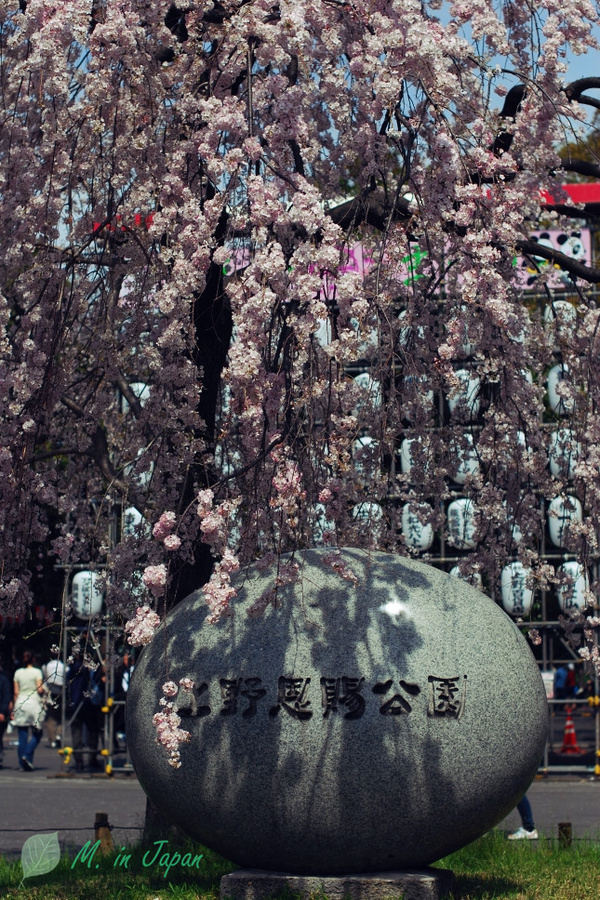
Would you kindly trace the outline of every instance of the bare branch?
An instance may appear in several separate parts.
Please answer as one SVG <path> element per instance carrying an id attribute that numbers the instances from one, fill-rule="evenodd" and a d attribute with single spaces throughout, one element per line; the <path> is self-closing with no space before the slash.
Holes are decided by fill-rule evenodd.
<path id="1" fill-rule="evenodd" d="M 123 494 L 127 494 L 128 486 L 118 475 L 111 462 L 106 434 L 102 427 L 98 426 L 92 438 L 92 442 L 86 452 L 95 462 L 103 475 L 108 482 L 111 488 L 114 488 Z"/>
<path id="2" fill-rule="evenodd" d="M 572 275 L 583 279 L 592 284 L 596 284 L 600 283 L 600 270 L 588 266 L 557 250 L 543 245 L 536 241 L 531 239 L 521 239 L 516 242 L 516 248 L 526 256 L 542 258 L 558 266 Z"/>
<path id="3" fill-rule="evenodd" d="M 587 90 L 600 90 L 600 77 L 585 77 L 572 82 L 565 87 L 564 91 L 569 101 L 574 101 L 600 109 L 600 100 L 593 97 L 582 96 L 583 92 Z"/>
<path id="4" fill-rule="evenodd" d="M 584 160 L 576 159 L 562 160 L 561 167 L 564 171 L 573 172 L 580 175 L 588 177 L 592 177 L 600 179 L 600 164 Z"/>
<path id="5" fill-rule="evenodd" d="M 328 213 L 332 220 L 343 228 L 347 228 L 357 224 L 366 223 L 381 231 L 385 230 L 391 213 L 394 219 L 411 219 L 414 213 L 408 200 L 401 198 L 396 201 L 392 210 L 381 193 L 371 193 L 364 196 L 354 198 L 329 209 Z"/>

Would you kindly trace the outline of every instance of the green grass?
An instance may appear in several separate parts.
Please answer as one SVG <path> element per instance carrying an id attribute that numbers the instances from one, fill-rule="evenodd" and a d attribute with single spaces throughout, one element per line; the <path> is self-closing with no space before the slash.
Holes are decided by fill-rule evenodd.
<path id="1" fill-rule="evenodd" d="M 177 863 L 168 869 L 168 864 L 159 865 L 164 853 L 160 853 L 155 864 L 143 865 L 145 850 L 138 847 L 131 847 L 122 852 L 103 857 L 97 852 L 85 859 L 63 856 L 57 867 L 47 874 L 23 879 L 23 871 L 20 862 L 8 862 L 0 858 L 0 898 L 10 898 L 16 900 L 167 900 L 218 900 L 220 877 L 236 869 L 236 867 L 208 849 L 192 844 L 181 849 L 165 846 L 171 861 L 176 851 L 184 860 L 186 852 L 190 854 L 188 862 L 201 853 L 202 857 L 194 868 Z M 153 848 L 146 860 L 150 864 L 155 853 Z M 121 863 L 128 854 L 127 866 Z"/>
<path id="2" fill-rule="evenodd" d="M 493 831 L 468 846 L 439 862 L 436 866 L 451 869 L 455 874 L 461 900 L 597 900 L 600 896 L 600 843 L 578 839 L 569 847 L 560 847 L 557 840 L 541 838 L 537 841 L 509 842 L 501 831 Z"/>
<path id="3" fill-rule="evenodd" d="M 494 831 L 435 865 L 455 872 L 461 900 L 595 900 L 600 897 L 600 843 L 576 840 L 570 848 L 561 848 L 556 840 L 542 839 L 532 842 L 508 842 L 502 832 Z M 218 900 L 220 877 L 236 868 L 211 851 L 191 845 L 178 853 L 204 854 L 195 869 L 174 865 L 165 878 L 166 865 L 143 866 L 144 851 L 137 847 L 126 850 L 132 856 L 126 867 L 120 866 L 118 854 L 102 858 L 95 853 L 90 862 L 64 857 L 51 873 L 22 880 L 21 863 L 0 860 L 0 897 L 12 900 L 168 900 Z M 176 851 L 169 847 L 168 851 L 171 855 Z"/>

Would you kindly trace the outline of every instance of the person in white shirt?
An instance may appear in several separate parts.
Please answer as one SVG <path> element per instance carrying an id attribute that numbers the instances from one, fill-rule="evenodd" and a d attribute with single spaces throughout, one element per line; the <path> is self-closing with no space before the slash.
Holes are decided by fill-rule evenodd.
<path id="1" fill-rule="evenodd" d="M 45 716 L 45 710 L 43 702 L 44 689 L 43 684 L 43 674 L 41 670 L 33 665 L 33 654 L 29 651 L 25 651 L 23 655 L 23 666 L 15 671 L 13 678 L 13 704 L 12 721 L 18 732 L 18 746 L 19 768 L 23 771 L 34 771 L 33 759 L 34 752 L 42 737 L 42 727 Z M 31 728 L 31 737 L 28 735 Z"/>
<path id="2" fill-rule="evenodd" d="M 47 746 L 54 748 L 61 745 L 62 702 L 63 688 L 65 673 L 65 665 L 59 658 L 58 652 L 53 652 L 51 660 L 42 666 L 44 686 L 48 695 L 46 723 Z"/>

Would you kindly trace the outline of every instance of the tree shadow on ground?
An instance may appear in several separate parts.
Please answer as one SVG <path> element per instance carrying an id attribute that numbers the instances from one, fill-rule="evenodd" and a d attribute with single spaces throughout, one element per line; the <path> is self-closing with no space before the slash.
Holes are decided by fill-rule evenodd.
<path id="1" fill-rule="evenodd" d="M 506 898 L 523 896 L 525 889 L 524 883 L 497 876 L 488 876 L 483 875 L 455 875 L 457 895 L 460 900 L 492 900 L 492 898 Z"/>

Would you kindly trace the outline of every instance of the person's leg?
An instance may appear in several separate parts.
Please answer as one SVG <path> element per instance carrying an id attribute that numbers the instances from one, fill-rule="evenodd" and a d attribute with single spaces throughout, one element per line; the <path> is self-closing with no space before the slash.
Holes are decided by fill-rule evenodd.
<path id="1" fill-rule="evenodd" d="M 0 722 L 0 768 L 3 764 L 3 756 L 4 748 L 3 743 L 4 733 L 7 726 L 7 721 L 5 720 Z"/>
<path id="2" fill-rule="evenodd" d="M 24 769 L 26 768 L 23 762 L 26 753 L 28 738 L 28 734 L 29 730 L 27 726 L 18 726 L 18 746 L 17 748 L 19 764 L 19 768 Z"/>
<path id="3" fill-rule="evenodd" d="M 522 825 L 527 831 L 531 831 L 535 830 L 535 827 L 531 805 L 526 795 L 524 795 L 517 805 L 517 809 L 521 817 Z"/>
<path id="4" fill-rule="evenodd" d="M 88 758 L 88 765 L 90 769 L 103 768 L 103 764 L 98 761 L 97 755 L 102 717 L 100 710 L 95 707 L 89 711 L 86 721 L 87 733 L 87 745 L 90 751 Z"/>
<path id="5" fill-rule="evenodd" d="M 33 766 L 33 759 L 35 750 L 40 742 L 42 737 L 43 731 L 39 728 L 32 727 L 31 732 L 31 737 L 27 743 L 24 756 Z"/>
<path id="6" fill-rule="evenodd" d="M 78 716 L 71 723 L 71 737 L 74 754 L 75 770 L 83 770 L 83 756 L 82 752 L 83 744 L 83 724 Z"/>
<path id="7" fill-rule="evenodd" d="M 509 840 L 530 839 L 534 839 L 538 838 L 538 834 L 535 828 L 531 806 L 526 794 L 517 805 L 517 809 L 521 817 L 522 825 L 518 830 L 508 835 Z"/>
<path id="8" fill-rule="evenodd" d="M 53 747 L 56 743 L 58 728 L 58 718 L 56 714 L 56 707 L 52 705 L 54 701 L 52 697 L 49 702 L 49 706 L 47 712 L 46 723 L 47 741 L 49 746 Z"/>

